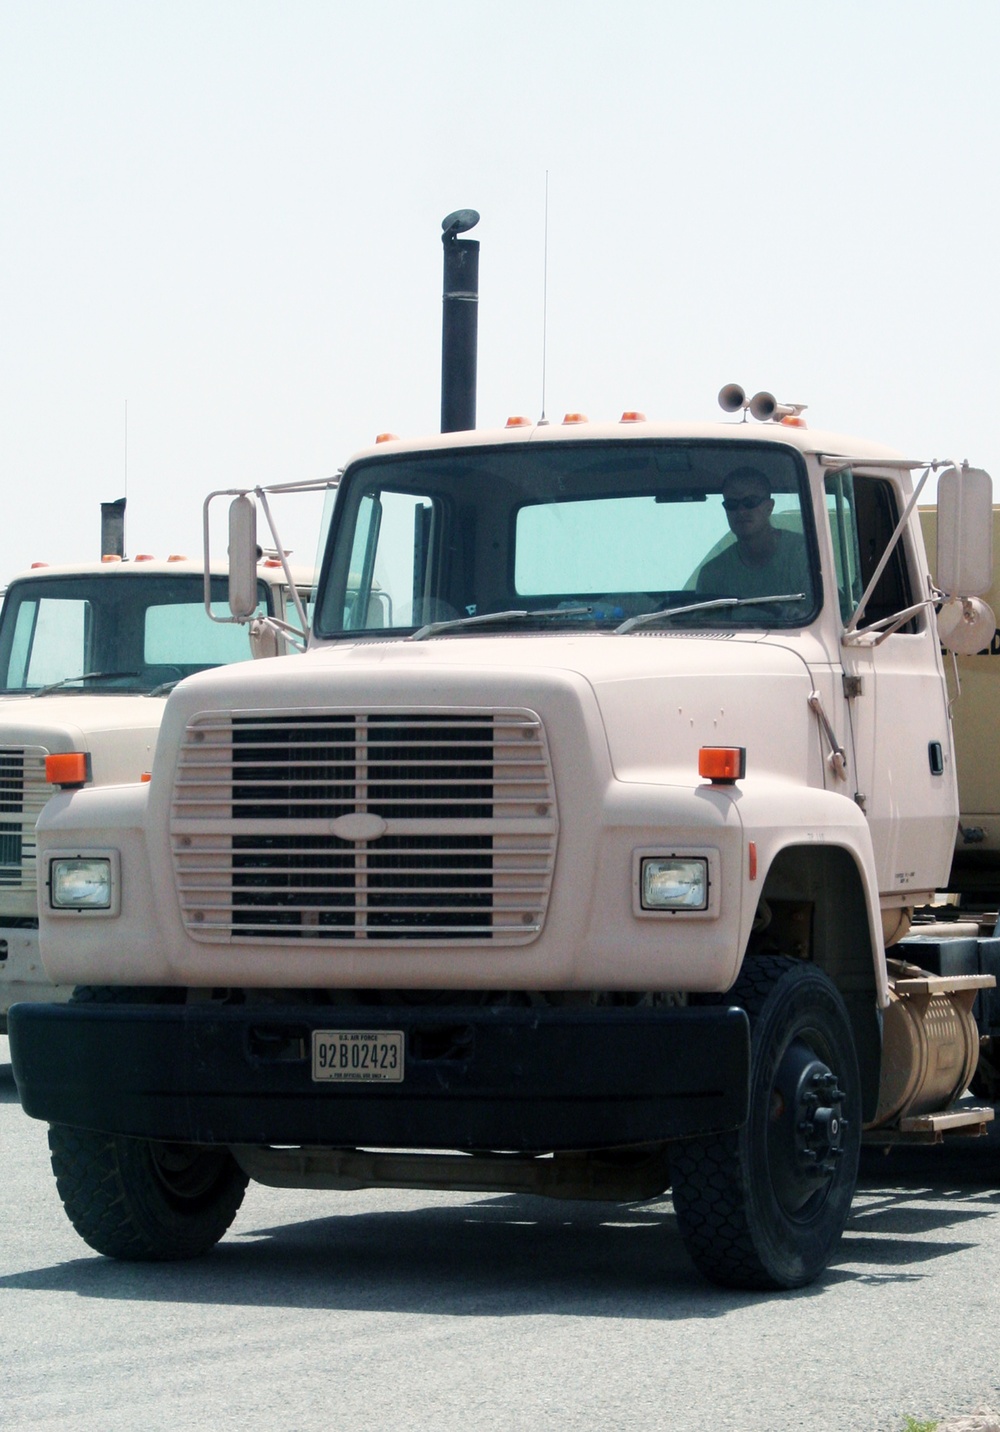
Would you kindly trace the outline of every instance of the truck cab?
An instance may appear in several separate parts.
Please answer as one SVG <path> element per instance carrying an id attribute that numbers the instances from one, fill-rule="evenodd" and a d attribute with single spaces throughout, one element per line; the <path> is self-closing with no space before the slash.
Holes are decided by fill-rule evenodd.
<path id="1" fill-rule="evenodd" d="M 981 1131 L 992 1110 L 955 1110 L 975 1070 L 981 1034 L 971 1009 L 992 976 L 931 973 L 892 951 L 950 871 L 959 808 L 954 740 L 935 607 L 977 597 L 974 503 L 959 495 L 946 589 L 932 581 L 915 508 L 914 474 L 931 470 L 876 444 L 808 428 L 787 407 L 765 422 L 588 424 L 580 418 L 379 444 L 349 461 L 339 483 L 306 654 L 294 661 L 221 668 L 194 676 L 169 693 L 150 783 L 61 794 L 44 807 L 38 829 L 41 952 L 50 977 L 81 988 L 69 1007 L 20 1005 L 10 1017 L 15 1075 L 26 1112 L 50 1122 L 54 1166 L 70 1219 L 90 1244 L 113 1256 L 167 1258 L 205 1251 L 228 1227 L 248 1178 L 281 1186 L 487 1188 L 573 1197 L 648 1199 L 670 1187 L 686 1247 L 706 1276 L 735 1287 L 796 1287 L 815 1278 L 831 1258 L 851 1205 L 863 1128 L 881 1140 L 938 1136 L 947 1123 Z M 114 1219 L 87 1209 L 79 1192 L 98 1171 L 116 1187 Z M 253 555 L 234 546 L 239 590 Z M 976 485 L 952 467 L 960 495 Z"/>
<path id="2" fill-rule="evenodd" d="M 39 564 L 10 581 L 0 612 L 0 1031 L 5 1031 L 8 1007 L 18 999 L 70 997 L 70 986 L 51 987 L 39 962 L 35 823 L 44 804 L 59 787 L 51 778 L 53 770 L 71 771 L 66 784 L 102 786 L 138 782 L 151 771 L 158 729 L 170 690 L 188 675 L 252 656 L 246 628 L 211 621 L 205 609 L 203 564 L 183 558 L 139 558 L 66 565 Z M 274 558 L 261 558 L 254 576 L 258 612 L 283 620 L 294 618 L 284 569 Z M 211 600 L 219 616 L 228 616 L 226 574 L 220 570 L 210 577 Z M 66 758 L 61 767 L 45 766 L 50 757 Z M 309 592 L 307 575 L 299 574 L 303 592 Z"/>

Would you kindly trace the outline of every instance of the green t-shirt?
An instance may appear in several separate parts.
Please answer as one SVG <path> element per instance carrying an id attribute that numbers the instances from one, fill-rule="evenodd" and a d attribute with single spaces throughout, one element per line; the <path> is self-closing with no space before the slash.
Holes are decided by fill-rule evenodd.
<path id="1" fill-rule="evenodd" d="M 705 563 L 698 573 L 696 589 L 699 594 L 743 598 L 802 593 L 811 601 L 812 583 L 804 538 L 783 528 L 774 528 L 777 541 L 774 552 L 768 561 L 759 565 L 751 565 L 742 559 L 736 541 Z"/>

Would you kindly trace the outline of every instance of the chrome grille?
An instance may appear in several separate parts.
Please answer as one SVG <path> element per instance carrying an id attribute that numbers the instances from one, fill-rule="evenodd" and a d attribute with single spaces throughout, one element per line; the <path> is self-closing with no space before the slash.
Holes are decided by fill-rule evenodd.
<path id="1" fill-rule="evenodd" d="M 518 945 L 534 940 L 543 925 L 558 834 L 555 793 L 543 726 L 532 711 L 314 712 L 198 715 L 188 726 L 179 761 L 172 808 L 172 846 L 178 891 L 186 929 L 199 940 L 439 943 L 443 940 Z M 357 839 L 350 827 L 361 816 L 374 822 L 374 833 Z"/>
<path id="2" fill-rule="evenodd" d="M 45 748 L 32 746 L 0 746 L 0 888 L 33 892 L 37 889 L 35 827 L 39 813 L 52 792 L 45 779 L 45 758 L 48 753 Z"/>

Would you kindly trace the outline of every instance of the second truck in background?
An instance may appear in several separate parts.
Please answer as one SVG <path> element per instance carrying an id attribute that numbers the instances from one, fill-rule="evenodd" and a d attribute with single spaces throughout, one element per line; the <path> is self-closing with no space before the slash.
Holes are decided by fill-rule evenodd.
<path id="1" fill-rule="evenodd" d="M 57 788 L 137 782 L 150 771 L 157 734 L 169 692 L 181 679 L 200 671 L 252 657 L 246 627 L 214 623 L 206 612 L 203 564 L 183 558 L 125 560 L 114 556 L 112 560 L 59 566 L 39 564 L 11 580 L 0 613 L 0 1032 L 6 1031 L 7 1011 L 16 1000 L 69 998 L 71 986 L 51 986 L 39 962 L 35 825 L 42 807 Z M 295 626 L 297 614 L 284 567 L 278 558 L 263 556 L 257 564 L 255 602 L 259 613 Z M 211 575 L 211 601 L 219 614 L 227 614 L 225 574 Z M 302 601 L 308 600 L 311 574 L 296 572 Z M 270 649 L 284 651 L 286 641 L 278 636 Z"/>

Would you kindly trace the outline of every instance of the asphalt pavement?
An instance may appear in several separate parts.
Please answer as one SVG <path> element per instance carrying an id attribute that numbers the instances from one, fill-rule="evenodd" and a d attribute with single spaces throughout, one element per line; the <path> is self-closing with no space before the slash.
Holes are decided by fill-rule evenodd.
<path id="1" fill-rule="evenodd" d="M 728 1293 L 704 1282 L 687 1261 L 668 1197 L 645 1205 L 563 1204 L 538 1198 L 386 1192 L 318 1193 L 252 1188 L 231 1232 L 211 1255 L 193 1263 L 154 1266 L 116 1263 L 95 1255 L 79 1240 L 63 1214 L 49 1169 L 44 1127 L 24 1116 L 17 1102 L 6 1040 L 0 1040 L 0 1148 L 6 1225 L 0 1246 L 0 1427 L 90 1432 L 226 1429 L 470 1432 L 474 1429 L 665 1429 L 669 1432 L 902 1432 L 907 1414 L 918 1422 L 1000 1405 L 997 1329 L 1000 1287 L 1000 1135 L 967 1146 L 866 1155 L 852 1218 L 833 1266 L 810 1288 L 783 1294 Z"/>

